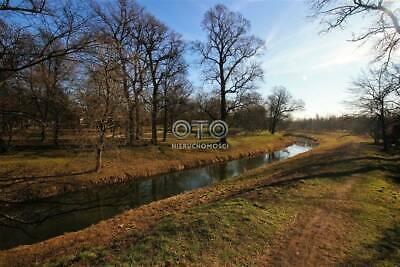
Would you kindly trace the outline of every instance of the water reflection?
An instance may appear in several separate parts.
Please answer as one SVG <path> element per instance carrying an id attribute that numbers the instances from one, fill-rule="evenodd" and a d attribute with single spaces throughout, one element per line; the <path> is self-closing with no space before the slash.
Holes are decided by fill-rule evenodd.
<path id="1" fill-rule="evenodd" d="M 67 232 L 79 230 L 120 213 L 125 210 L 181 193 L 190 190 L 207 186 L 217 182 L 237 176 L 248 170 L 256 168 L 273 161 L 285 159 L 310 150 L 311 146 L 306 143 L 292 145 L 283 150 L 249 159 L 234 160 L 226 163 L 161 175 L 155 176 L 151 179 L 104 187 L 94 190 L 71 193 L 24 205 L 11 205 L 0 208 L 0 214 L 7 214 L 7 218 L 0 219 L 0 249 L 5 249 L 24 244 L 32 244 Z"/>

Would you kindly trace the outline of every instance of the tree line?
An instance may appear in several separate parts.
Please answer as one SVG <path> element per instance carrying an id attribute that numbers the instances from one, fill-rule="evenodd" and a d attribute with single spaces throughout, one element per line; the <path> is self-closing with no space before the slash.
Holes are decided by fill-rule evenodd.
<path id="1" fill-rule="evenodd" d="M 72 129 L 74 134 L 83 138 L 90 133 L 95 135 L 96 169 L 100 171 L 102 154 L 110 135 L 121 139 L 124 145 L 135 145 L 144 137 L 144 127 L 151 126 L 151 145 L 159 144 L 159 126 L 163 129 L 162 140 L 166 140 L 168 131 L 175 120 L 179 118 L 197 119 L 228 120 L 239 127 L 251 128 L 268 127 L 274 134 L 277 124 L 293 111 L 302 108 L 304 104 L 293 100 L 286 88 L 276 88 L 270 97 L 264 99 L 256 92 L 257 84 L 264 76 L 259 61 L 265 46 L 264 41 L 251 34 L 251 23 L 239 13 L 231 11 L 223 5 L 216 5 L 205 13 L 201 26 L 206 38 L 200 41 L 185 42 L 181 35 L 160 21 L 133 0 L 78 2 L 80 1 L 2 0 L 0 6 L 0 149 L 5 152 L 10 146 L 15 136 L 37 134 L 41 143 L 51 140 L 54 146 L 59 145 L 61 130 Z M 188 77 L 188 66 L 184 56 L 185 51 L 196 52 L 207 90 L 195 89 Z M 252 126 L 247 125 L 251 114 L 261 119 Z M 218 142 L 226 142 L 225 137 Z"/>
<path id="2" fill-rule="evenodd" d="M 384 150 L 388 150 L 392 144 L 399 142 L 400 136 L 400 72 L 399 57 L 400 35 L 400 20 L 399 5 L 397 1 L 381 0 L 357 0 L 347 1 L 325 0 L 308 0 L 316 18 L 319 18 L 325 26 L 326 32 L 352 25 L 353 19 L 362 19 L 365 26 L 361 31 L 353 33 L 352 41 L 372 44 L 375 55 L 372 61 L 354 82 L 350 89 L 351 99 L 346 103 L 352 108 L 351 115 L 362 120 L 366 118 L 370 121 L 369 130 L 373 135 L 375 142 L 381 141 Z"/>

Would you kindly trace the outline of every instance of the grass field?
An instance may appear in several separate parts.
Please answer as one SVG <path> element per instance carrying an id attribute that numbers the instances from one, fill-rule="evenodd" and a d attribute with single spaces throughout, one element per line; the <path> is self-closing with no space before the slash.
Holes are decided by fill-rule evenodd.
<path id="1" fill-rule="evenodd" d="M 0 252 L 0 262 L 25 263 L 34 259 L 40 264 L 45 263 L 52 266 L 153 265 L 193 265 L 204 266 L 227 265 L 318 266 L 344 265 L 377 266 L 396 266 L 400 261 L 400 176 L 400 157 L 395 154 L 383 154 L 375 146 L 365 143 L 365 139 L 351 136 L 345 137 L 332 134 L 318 137 L 322 145 L 312 151 L 291 159 L 254 170 L 234 181 L 227 181 L 217 185 L 187 193 L 141 207 L 79 232 L 67 234 L 35 245 Z"/>

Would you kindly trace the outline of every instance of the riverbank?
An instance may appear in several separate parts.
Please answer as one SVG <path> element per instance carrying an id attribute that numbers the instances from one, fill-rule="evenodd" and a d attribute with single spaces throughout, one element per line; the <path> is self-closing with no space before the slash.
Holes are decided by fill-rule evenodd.
<path id="1" fill-rule="evenodd" d="M 172 141 L 156 146 L 151 146 L 116 148 L 105 151 L 102 170 L 98 173 L 93 170 L 94 162 L 94 155 L 88 152 L 58 151 L 43 151 L 21 152 L 12 154 L 0 155 L 0 190 L 3 201 L 22 201 L 43 198 L 78 190 L 83 190 L 97 186 L 120 183 L 136 179 L 144 179 L 151 176 L 170 172 L 199 167 L 215 163 L 219 163 L 246 157 L 252 157 L 284 148 L 293 142 L 293 138 L 289 136 L 283 136 L 279 134 L 273 135 L 265 133 L 233 136 L 229 140 L 229 150 L 177 150 L 171 148 Z"/>
<path id="2" fill-rule="evenodd" d="M 186 193 L 134 209 L 78 232 L 70 233 L 30 246 L 23 246 L 0 253 L 0 260 L 5 266 L 49 263 L 62 266 L 76 265 L 131 264 L 137 265 L 164 264 L 216 264 L 237 263 L 296 265 L 354 263 L 366 264 L 377 261 L 391 264 L 398 260 L 399 225 L 400 189 L 398 178 L 400 158 L 394 155 L 381 154 L 375 147 L 363 142 L 363 138 L 349 136 L 342 138 L 338 135 L 330 134 L 317 137 L 321 146 L 302 155 L 249 172 L 238 180 L 223 182 L 214 186 Z"/>

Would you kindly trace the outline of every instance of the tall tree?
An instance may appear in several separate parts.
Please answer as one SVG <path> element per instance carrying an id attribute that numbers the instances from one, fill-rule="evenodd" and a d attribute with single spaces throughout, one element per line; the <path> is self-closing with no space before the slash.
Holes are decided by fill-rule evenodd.
<path id="1" fill-rule="evenodd" d="M 219 92 L 220 106 L 220 111 L 219 118 L 225 122 L 228 112 L 234 110 L 240 101 L 242 96 L 249 90 L 255 88 L 255 82 L 264 76 L 259 63 L 254 60 L 264 47 L 264 43 L 261 39 L 249 34 L 250 28 L 250 22 L 239 13 L 233 12 L 229 10 L 223 5 L 217 5 L 207 11 L 202 22 L 202 27 L 207 35 L 206 41 L 196 41 L 193 47 L 200 55 L 205 81 L 217 86 Z M 219 140 L 225 144 L 226 138 Z M 227 104 L 229 99 L 231 99 L 231 105 Z"/>
<path id="2" fill-rule="evenodd" d="M 144 18 L 144 26 L 142 38 L 142 42 L 145 48 L 148 71 L 151 83 L 151 90 L 150 98 L 151 112 L 152 144 L 157 146 L 157 118 L 159 110 L 160 98 L 160 87 L 163 81 L 169 76 L 168 71 L 169 61 L 182 57 L 184 49 L 184 44 L 180 35 L 170 30 L 163 24 L 154 17 L 148 14 Z"/>
<path id="3" fill-rule="evenodd" d="M 135 139 L 135 108 L 138 101 L 138 97 L 137 93 L 140 93 L 138 89 L 140 72 L 143 71 L 141 61 L 144 61 L 144 51 L 140 41 L 142 28 L 143 28 L 142 22 L 143 13 L 142 8 L 138 6 L 134 0 L 118 0 L 117 3 L 113 2 L 108 2 L 100 4 L 94 4 L 93 8 L 97 18 L 95 27 L 99 29 L 101 33 L 115 50 L 117 55 L 120 67 L 120 80 L 122 85 L 123 95 L 125 99 L 126 119 L 126 140 L 127 144 L 132 145 Z"/>
<path id="4" fill-rule="evenodd" d="M 167 133 L 170 128 L 178 115 L 182 115 L 187 110 L 184 106 L 188 104 L 190 95 L 192 90 L 190 82 L 182 75 L 177 75 L 166 79 L 162 85 L 163 99 L 163 103 L 162 107 L 163 111 L 163 141 L 165 142 L 167 138 Z"/>
<path id="5" fill-rule="evenodd" d="M 67 110 L 69 106 L 68 89 L 69 80 L 72 80 L 72 75 L 75 64 L 63 57 L 56 57 L 40 63 L 18 73 L 18 79 L 23 82 L 18 85 L 24 87 L 28 93 L 30 105 L 28 105 L 20 110 L 31 114 L 31 116 L 36 118 L 41 121 L 41 141 L 43 142 L 46 137 L 46 129 L 50 122 L 53 124 L 53 141 L 55 145 L 58 145 L 58 137 L 62 119 L 69 111 Z"/>
<path id="6" fill-rule="evenodd" d="M 163 97 L 162 98 L 163 106 L 162 104 L 163 112 L 163 141 L 166 141 L 166 138 L 168 126 L 168 115 L 170 104 L 170 100 L 172 93 L 177 91 L 176 87 L 181 87 L 185 86 L 185 82 L 186 67 L 187 67 L 183 59 L 182 55 L 178 55 L 167 59 L 164 65 L 164 76 L 162 84 L 161 83 Z"/>
<path id="7" fill-rule="evenodd" d="M 396 111 L 395 92 L 399 85 L 393 81 L 393 77 L 389 74 L 384 63 L 384 65 L 376 69 L 371 69 L 367 72 L 364 72 L 358 80 L 354 82 L 354 88 L 350 89 L 355 101 L 350 102 L 356 109 L 357 114 L 370 117 L 377 122 L 377 128 L 380 132 L 380 136 L 383 141 L 383 148 L 386 152 L 389 148 L 388 138 L 387 134 L 388 120 L 392 114 Z"/>
<path id="8" fill-rule="evenodd" d="M 284 87 L 274 87 L 272 94 L 268 96 L 266 102 L 268 123 L 269 127 L 269 131 L 273 134 L 275 133 L 278 126 L 282 121 L 288 118 L 292 112 L 297 111 L 304 109 L 304 105 L 303 101 L 299 100 L 295 100 L 288 90 Z"/>
<path id="9" fill-rule="evenodd" d="M 114 124 L 116 120 L 116 112 L 119 106 L 121 99 L 121 94 L 120 84 L 116 80 L 115 76 L 118 72 L 119 67 L 118 63 L 115 59 L 115 52 L 112 47 L 103 44 L 102 46 L 97 48 L 97 52 L 92 59 L 91 63 L 88 67 L 88 77 L 85 88 L 81 91 L 79 96 L 85 120 L 90 127 L 95 127 L 97 131 L 96 154 L 96 171 L 100 171 L 102 167 L 102 157 L 106 142 L 106 132 L 114 127 Z"/>

